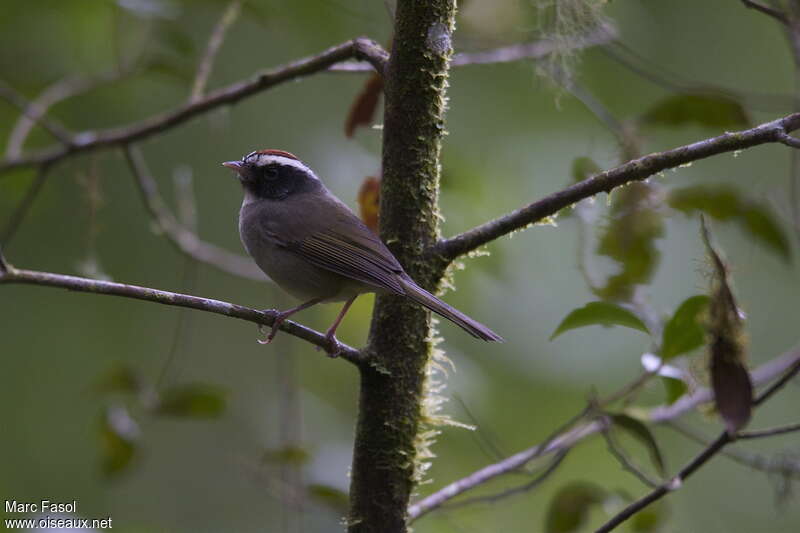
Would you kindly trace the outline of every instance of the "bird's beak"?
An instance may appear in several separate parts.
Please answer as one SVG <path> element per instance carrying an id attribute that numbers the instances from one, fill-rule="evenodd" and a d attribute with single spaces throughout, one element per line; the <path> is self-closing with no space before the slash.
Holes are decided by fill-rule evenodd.
<path id="1" fill-rule="evenodd" d="M 242 168 L 243 164 L 241 161 L 228 161 L 222 163 L 222 166 L 228 168 L 237 172 Z"/>

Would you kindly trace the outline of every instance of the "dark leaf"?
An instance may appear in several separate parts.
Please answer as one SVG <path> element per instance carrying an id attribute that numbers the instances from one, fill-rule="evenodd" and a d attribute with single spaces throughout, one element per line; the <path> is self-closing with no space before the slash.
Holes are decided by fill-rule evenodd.
<path id="1" fill-rule="evenodd" d="M 663 224 L 662 215 L 655 209 L 657 198 L 657 185 L 645 183 L 634 183 L 627 186 L 617 193 L 609 216 L 610 220 L 598 243 L 597 252 L 619 263 L 621 271 L 609 278 L 604 286 L 593 290 L 600 298 L 614 300 L 629 300 L 632 296 L 635 286 L 648 282 L 655 271 L 660 255 L 655 245 L 655 240 L 663 235 Z"/>
<path id="2" fill-rule="evenodd" d="M 623 430 L 637 440 L 646 447 L 653 463 L 660 475 L 665 476 L 665 467 L 663 457 L 659 447 L 651 431 L 644 423 L 637 419 L 625 414 L 612 414 L 611 419 L 614 426 Z"/>
<path id="3" fill-rule="evenodd" d="M 671 405 L 688 391 L 688 388 L 685 382 L 679 379 L 665 376 L 661 376 L 661 380 L 666 392 L 666 400 L 667 404 Z"/>
<path id="4" fill-rule="evenodd" d="M 658 103 L 642 116 L 642 122 L 649 125 L 682 126 L 693 124 L 718 129 L 732 129 L 749 127 L 750 122 L 744 109 L 738 101 L 728 96 L 720 95 L 686 94 L 681 94 L 668 97 Z"/>
<path id="5" fill-rule="evenodd" d="M 378 232 L 378 220 L 380 200 L 380 180 L 375 177 L 369 176 L 366 177 L 359 190 L 357 199 L 361 218 L 366 225 L 377 234 Z"/>
<path id="6" fill-rule="evenodd" d="M 661 358 L 665 361 L 677 356 L 695 349 L 703 345 L 705 341 L 705 330 L 701 320 L 708 307 L 709 297 L 705 295 L 696 295 L 685 300 L 678 308 L 665 326 L 662 337 Z"/>
<path id="7" fill-rule="evenodd" d="M 790 249 L 789 240 L 781 227 L 768 208 L 741 197 L 738 191 L 728 186 L 697 186 L 671 191 L 668 201 L 670 206 L 687 214 L 699 211 L 707 214 L 713 218 L 721 221 L 736 220 L 750 236 L 778 254 L 785 260 L 790 260 Z"/>
<path id="8" fill-rule="evenodd" d="M 573 182 L 579 182 L 601 172 L 602 170 L 590 157 L 579 157 L 573 160 L 571 173 Z"/>
<path id="9" fill-rule="evenodd" d="M 664 500 L 660 500 L 639 511 L 631 517 L 629 524 L 630 531 L 634 533 L 653 533 L 659 530 L 666 520 L 668 513 L 668 509 Z"/>
<path id="10" fill-rule="evenodd" d="M 162 394 L 156 412 L 160 414 L 181 417 L 206 418 L 214 418 L 220 416 L 224 410 L 226 404 L 224 391 L 212 385 L 200 383 L 192 383 L 168 388 Z"/>
<path id="11" fill-rule="evenodd" d="M 747 424 L 751 416 L 753 393 L 749 374 L 745 366 L 734 353 L 740 348 L 733 345 L 726 339 L 718 338 L 713 341 L 711 352 L 711 377 L 714 394 L 715 406 L 725 422 L 726 428 L 729 434 L 733 435 Z"/>
<path id="12" fill-rule="evenodd" d="M 573 310 L 563 319 L 550 338 L 552 340 L 568 330 L 593 325 L 601 325 L 607 327 L 618 325 L 636 329 L 648 333 L 646 325 L 632 312 L 616 304 L 608 302 L 597 301 L 588 303 L 583 307 Z"/>
<path id="13" fill-rule="evenodd" d="M 590 506 L 602 503 L 607 493 L 600 487 L 584 482 L 574 482 L 561 488 L 550 502 L 546 517 L 545 533 L 570 533 L 578 530 L 587 521 Z"/>
<path id="14" fill-rule="evenodd" d="M 378 103 L 383 90 L 383 78 L 375 72 L 367 80 L 362 90 L 357 96 L 352 105 L 348 114 L 345 125 L 345 135 L 349 138 L 353 137 L 356 129 L 361 126 L 369 126 L 373 121 L 378 107 Z"/>
<path id="15" fill-rule="evenodd" d="M 118 406 L 108 407 L 101 420 L 99 433 L 101 444 L 101 465 L 103 474 L 108 477 L 114 477 L 125 471 L 130 465 L 137 451 L 137 443 L 140 431 L 137 423 L 129 414 L 126 408 Z"/>
<path id="16" fill-rule="evenodd" d="M 349 498 L 346 493 L 337 488 L 325 485 L 317 484 L 311 484 L 306 488 L 311 499 L 328 507 L 337 513 L 346 514 L 349 508 Z"/>
<path id="17" fill-rule="evenodd" d="M 299 446 L 287 446 L 280 448 L 266 451 L 262 459 L 267 462 L 300 466 L 307 463 L 311 457 L 309 451 Z"/>

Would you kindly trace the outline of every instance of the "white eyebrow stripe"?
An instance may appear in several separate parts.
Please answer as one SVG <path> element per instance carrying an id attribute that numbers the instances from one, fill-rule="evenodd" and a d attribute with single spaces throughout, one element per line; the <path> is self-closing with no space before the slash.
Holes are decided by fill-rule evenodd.
<path id="1" fill-rule="evenodd" d="M 275 154 L 258 154 L 253 153 L 244 158 L 248 162 L 254 163 L 259 166 L 265 166 L 274 163 L 293 167 L 306 172 L 316 177 L 313 171 L 307 166 L 298 160 Z"/>

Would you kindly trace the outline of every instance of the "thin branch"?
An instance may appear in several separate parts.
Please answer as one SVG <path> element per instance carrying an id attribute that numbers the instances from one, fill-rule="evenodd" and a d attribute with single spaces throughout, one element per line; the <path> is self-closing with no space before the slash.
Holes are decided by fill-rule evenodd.
<path id="1" fill-rule="evenodd" d="M 6 270 L 0 274 L 0 284 L 25 284 L 58 287 L 80 292 L 120 296 L 172 306 L 190 308 L 248 321 L 260 325 L 272 326 L 277 312 L 271 310 L 261 311 L 239 305 L 217 300 L 139 286 L 44 272 L 12 268 L 6 264 Z M 323 334 L 294 322 L 287 320 L 280 326 L 280 330 L 324 349 L 331 346 Z M 342 344 L 340 356 L 351 363 L 358 364 L 365 360 L 361 352 L 355 348 Z"/>
<path id="2" fill-rule="evenodd" d="M 508 457 L 501 461 L 490 464 L 446 486 L 411 505 L 408 512 L 409 520 L 413 520 L 439 507 L 451 499 L 485 483 L 494 478 L 517 470 L 534 459 L 552 453 L 571 448 L 584 439 L 603 430 L 606 425 L 601 421 L 595 419 L 566 431 L 561 431 L 553 438 Z M 711 401 L 713 393 L 709 388 L 700 388 L 686 395 L 671 405 L 658 407 L 651 409 L 645 418 L 649 421 L 657 424 L 667 422 L 682 415 L 700 405 Z M 791 368 L 800 364 L 800 348 L 796 348 L 768 362 L 751 372 L 751 379 L 755 386 L 767 382 Z"/>
<path id="3" fill-rule="evenodd" d="M 737 433 L 736 439 L 739 440 L 756 439 L 791 433 L 800 431 L 800 423 L 795 423 L 777 427 L 760 430 L 755 430 Z"/>
<path id="4" fill-rule="evenodd" d="M 47 179 L 49 172 L 49 165 L 42 165 L 38 170 L 34 179 L 26 191 L 23 197 L 9 218 L 0 235 L 0 242 L 7 248 L 9 243 L 19 228 L 42 189 Z"/>
<path id="5" fill-rule="evenodd" d="M 789 21 L 786 15 L 782 12 L 778 10 L 760 3 L 753 0 L 740 0 L 745 7 L 758 11 L 771 17 L 786 25 L 789 25 Z"/>
<path id="6" fill-rule="evenodd" d="M 634 181 L 641 181 L 659 172 L 721 153 L 731 152 L 767 143 L 783 142 L 787 132 L 800 128 L 800 113 L 795 113 L 780 119 L 765 123 L 754 128 L 737 132 L 732 132 L 662 152 L 652 153 L 596 175 L 503 216 L 480 225 L 459 235 L 439 241 L 432 251 L 449 262 L 498 238 L 531 225 L 581 200 L 603 192 L 609 192 L 615 188 Z"/>
<path id="7" fill-rule="evenodd" d="M 224 41 L 226 33 L 239 16 L 241 9 L 241 0 L 232 0 L 225 9 L 220 19 L 215 26 L 210 37 L 204 54 L 199 65 L 190 95 L 189 102 L 192 103 L 199 101 L 202 97 L 212 70 L 215 59 Z"/>
<path id="8" fill-rule="evenodd" d="M 680 488 L 685 480 L 701 467 L 728 444 L 736 439 L 736 436 L 731 436 L 726 429 L 698 455 L 680 470 L 678 474 L 670 481 L 656 488 L 648 494 L 628 506 L 598 529 L 595 533 L 606 533 L 611 531 L 619 525 L 652 503 L 662 498 L 668 493 Z M 753 402 L 754 407 L 762 404 L 789 382 L 800 370 L 800 359 L 786 371 L 784 375 L 759 395 Z"/>
<path id="9" fill-rule="evenodd" d="M 142 155 L 138 149 L 126 145 L 123 150 L 127 162 L 130 168 L 144 203 L 148 211 L 170 242 L 182 253 L 200 262 L 214 267 L 224 272 L 248 279 L 263 281 L 268 279 L 252 260 L 244 256 L 230 252 L 222 248 L 202 240 L 192 231 L 179 222 L 175 216 L 169 209 L 158 191 L 157 183 L 148 171 Z"/>
<path id="10" fill-rule="evenodd" d="M 71 134 L 65 127 L 55 120 L 47 117 L 20 93 L 4 82 L 0 80 L 0 97 L 19 109 L 25 117 L 26 116 L 37 123 L 55 138 L 68 148 L 72 142 Z"/>
<path id="11" fill-rule="evenodd" d="M 212 109 L 231 104 L 280 84 L 325 70 L 333 64 L 350 59 L 369 62 L 377 72 L 383 73 L 389 55 L 376 43 L 366 38 L 358 38 L 330 48 L 318 54 L 288 64 L 273 70 L 262 72 L 245 81 L 238 82 L 213 92 L 197 102 L 188 103 L 174 109 L 127 126 L 97 131 L 88 131 L 76 134 L 69 139 L 71 145 L 67 147 L 51 147 L 24 157 L 3 161 L 0 165 L 0 173 L 17 168 L 53 163 L 74 155 L 105 147 L 129 144 L 175 127 Z"/>
<path id="12" fill-rule="evenodd" d="M 794 148 L 800 148 L 800 140 L 784 132 L 780 132 L 777 136 L 777 141 L 787 146 Z"/>
<path id="13" fill-rule="evenodd" d="M 606 429 L 601 433 L 607 445 L 609 451 L 619 462 L 623 469 L 631 473 L 645 485 L 651 488 L 659 486 L 660 482 L 651 479 L 649 475 L 636 465 L 628 455 L 623 450 L 616 441 L 613 436 L 610 429 L 611 425 L 606 419 Z"/>

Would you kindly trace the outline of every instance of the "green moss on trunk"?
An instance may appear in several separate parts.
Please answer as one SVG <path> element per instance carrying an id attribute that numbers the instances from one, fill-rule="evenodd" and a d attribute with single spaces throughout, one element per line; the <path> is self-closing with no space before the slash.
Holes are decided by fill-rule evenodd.
<path id="1" fill-rule="evenodd" d="M 443 274 L 442 263 L 428 261 L 424 250 L 438 238 L 439 157 L 443 132 L 449 57 L 452 53 L 450 39 L 454 26 L 455 0 L 400 0 L 397 5 L 395 38 L 387 73 L 381 196 L 381 235 L 412 277 L 423 287 L 434 289 Z M 367 347 L 375 363 L 362 366 L 359 415 L 353 459 L 349 527 L 350 532 L 406 532 L 406 511 L 413 486 L 425 373 L 431 350 L 428 313 L 404 298 L 383 295 L 377 298 Z"/>

